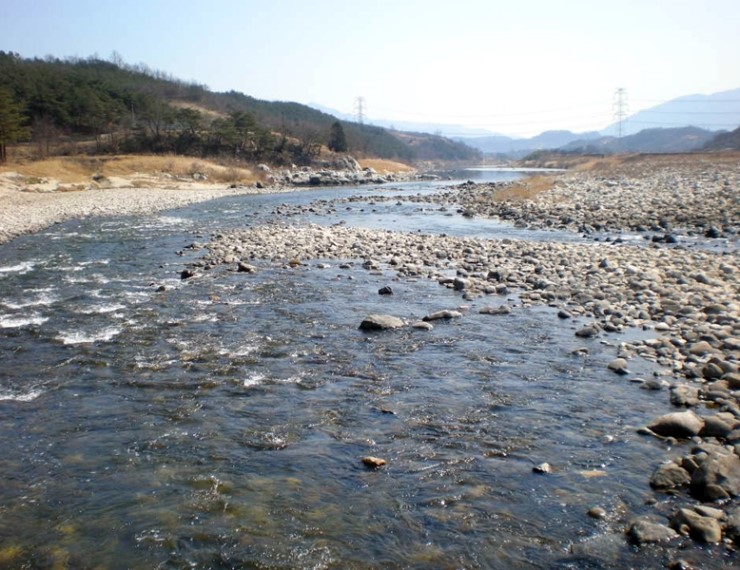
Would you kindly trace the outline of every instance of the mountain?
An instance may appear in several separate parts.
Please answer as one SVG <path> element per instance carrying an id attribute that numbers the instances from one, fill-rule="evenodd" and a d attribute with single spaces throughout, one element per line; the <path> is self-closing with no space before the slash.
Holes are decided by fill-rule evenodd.
<path id="1" fill-rule="evenodd" d="M 740 127 L 739 127 L 733 131 L 718 134 L 704 145 L 703 150 L 740 150 Z"/>
<path id="2" fill-rule="evenodd" d="M 534 137 L 516 139 L 502 135 L 481 137 L 452 137 L 456 140 L 463 142 L 487 154 L 504 154 L 511 157 L 520 157 L 536 150 L 558 148 L 578 140 L 589 140 L 598 138 L 599 134 L 595 132 L 582 133 L 578 134 L 565 130 L 555 130 L 544 132 Z"/>
<path id="3" fill-rule="evenodd" d="M 708 95 L 695 94 L 677 98 L 631 115 L 622 124 L 622 135 L 633 135 L 646 128 L 670 128 L 692 126 L 714 131 L 732 129 L 740 125 L 740 89 L 735 89 Z M 618 132 L 618 123 L 613 123 L 600 132 L 603 136 L 615 136 Z"/>
<path id="4" fill-rule="evenodd" d="M 216 93 L 197 83 L 181 81 L 164 72 L 152 70 L 143 64 L 129 65 L 121 61 L 110 62 L 96 57 L 59 59 L 53 57 L 28 59 L 15 53 L 0 51 L 0 94 L 10 102 L 24 123 L 15 126 L 28 131 L 39 156 L 70 152 L 119 153 L 170 153 L 253 162 L 269 162 L 277 164 L 309 164 L 325 151 L 336 117 L 299 103 L 260 100 L 236 91 Z M 363 156 L 413 161 L 477 160 L 479 151 L 440 136 L 418 134 L 412 141 L 380 127 L 345 121 L 340 123 L 351 153 Z"/>
<path id="5" fill-rule="evenodd" d="M 594 154 L 607 154 L 621 152 L 676 153 L 697 151 L 715 137 L 716 133 L 711 131 L 694 127 L 680 127 L 682 128 L 660 129 L 662 128 L 645 129 L 637 133 L 620 138 L 609 136 L 592 139 L 577 140 L 561 147 L 557 150 L 568 152 Z"/>

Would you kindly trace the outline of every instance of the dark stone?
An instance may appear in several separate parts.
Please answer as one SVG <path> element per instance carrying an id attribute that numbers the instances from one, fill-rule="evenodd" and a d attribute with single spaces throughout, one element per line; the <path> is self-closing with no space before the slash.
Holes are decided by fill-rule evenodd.
<path id="1" fill-rule="evenodd" d="M 389 286 L 385 286 L 381 288 L 380 288 L 378 292 L 379 295 L 393 295 L 393 291 L 391 287 Z"/>
<path id="2" fill-rule="evenodd" d="M 705 233 L 705 237 L 712 239 L 715 239 L 721 237 L 721 233 L 719 229 L 713 226 L 712 225 Z"/>
<path id="3" fill-rule="evenodd" d="M 715 501 L 737 496 L 740 492 L 740 457 L 728 450 L 723 452 L 716 451 L 712 453 L 702 461 L 692 475 L 691 486 L 692 495 L 701 500 Z"/>
<path id="4" fill-rule="evenodd" d="M 184 280 L 189 279 L 195 276 L 196 272 L 192 269 L 184 269 L 180 274 L 181 281 L 182 280 Z"/>

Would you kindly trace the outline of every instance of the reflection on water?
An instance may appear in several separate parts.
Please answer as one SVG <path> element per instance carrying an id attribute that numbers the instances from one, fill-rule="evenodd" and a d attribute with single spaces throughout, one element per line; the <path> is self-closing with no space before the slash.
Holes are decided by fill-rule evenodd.
<path id="1" fill-rule="evenodd" d="M 630 550 L 621 536 L 626 517 L 644 512 L 648 478 L 662 452 L 658 442 L 637 437 L 634 429 L 666 406 L 664 395 L 639 390 L 605 368 L 615 349 L 597 340 L 586 341 L 588 356 L 571 354 L 583 344 L 572 334 L 578 323 L 563 325 L 550 308 L 516 309 L 507 317 L 480 315 L 475 301 L 462 319 L 439 324 L 431 332 L 406 329 L 380 334 L 364 334 L 356 328 L 367 313 L 388 313 L 413 321 L 434 310 L 459 306 L 461 298 L 431 282 L 394 282 L 391 271 L 383 275 L 336 267 L 262 268 L 254 275 L 220 272 L 183 282 L 177 276 L 185 263 L 198 257 L 197 249 L 176 253 L 214 229 L 264 221 L 277 203 L 315 199 L 315 194 L 231 198 L 181 210 L 171 215 L 71 222 L 34 237 L 24 237 L 0 249 L 0 349 L 0 429 L 5 443 L 1 473 L 0 566 L 38 568 L 543 568 L 658 566 L 661 554 Z M 368 454 L 386 459 L 387 467 L 371 471 L 360 462 Z M 584 513 L 597 504 L 611 513 L 604 521 L 592 521 Z M 552 476 L 534 474 L 531 467 L 546 460 L 555 467 Z M 634 361 L 636 374 L 651 374 L 651 364 Z M 394 296 L 380 297 L 377 288 L 393 283 Z M 704 552 L 705 567 L 722 567 Z M 604 339 L 616 344 L 626 337 L 615 335 Z"/>

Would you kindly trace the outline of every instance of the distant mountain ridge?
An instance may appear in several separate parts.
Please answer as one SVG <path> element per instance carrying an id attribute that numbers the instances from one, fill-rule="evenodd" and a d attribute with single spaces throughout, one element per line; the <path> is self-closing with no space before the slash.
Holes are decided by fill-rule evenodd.
<path id="1" fill-rule="evenodd" d="M 740 88 L 707 95 L 695 94 L 676 98 L 630 115 L 622 124 L 622 135 L 629 135 L 635 134 L 645 129 L 686 127 L 691 126 L 711 131 L 731 130 L 740 125 Z M 616 136 L 618 131 L 618 123 L 613 123 L 599 133 L 604 136 Z"/>
<path id="2" fill-rule="evenodd" d="M 622 140 L 617 138 L 618 124 L 614 123 L 597 132 L 576 133 L 566 130 L 546 131 L 531 138 L 520 138 L 457 125 L 377 120 L 372 123 L 397 129 L 418 132 L 432 132 L 449 137 L 485 153 L 513 158 L 519 158 L 537 150 L 560 149 L 569 151 L 588 148 L 593 152 L 605 153 L 616 152 L 686 152 L 704 147 L 719 131 L 735 129 L 740 123 L 740 88 L 707 95 L 690 95 L 677 98 L 638 112 L 628 117 L 622 124 Z M 311 105 L 318 109 L 347 120 L 355 120 L 351 115 L 345 115 L 319 105 Z M 730 138 L 726 140 L 723 144 L 733 144 Z"/>
<path id="3" fill-rule="evenodd" d="M 594 139 L 585 139 L 574 141 L 557 149 L 561 151 L 594 154 L 607 154 L 621 152 L 643 152 L 674 153 L 689 152 L 701 149 L 710 141 L 714 139 L 717 133 L 696 127 L 681 127 L 667 129 L 655 128 L 642 130 L 637 133 L 619 138 L 613 136 L 601 137 Z"/>
<path id="4" fill-rule="evenodd" d="M 523 156 L 530 152 L 537 150 L 558 148 L 575 141 L 596 139 L 600 136 L 598 132 L 576 133 L 565 130 L 544 131 L 536 137 L 516 139 L 502 135 L 481 137 L 452 137 L 457 141 L 463 142 L 487 154 L 502 154 L 513 157 Z"/>

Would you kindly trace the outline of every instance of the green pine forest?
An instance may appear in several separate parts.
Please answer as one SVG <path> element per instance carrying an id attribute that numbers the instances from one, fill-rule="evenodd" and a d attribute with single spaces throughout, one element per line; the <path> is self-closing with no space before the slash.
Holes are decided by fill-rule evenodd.
<path id="1" fill-rule="evenodd" d="M 250 163 L 265 162 L 277 165 L 310 165 L 325 148 L 362 157 L 386 158 L 410 163 L 422 161 L 465 161 L 479 158 L 478 151 L 440 136 L 424 134 L 397 133 L 379 127 L 344 121 L 299 103 L 263 101 L 235 91 L 217 93 L 196 82 L 186 82 L 142 64 L 128 65 L 115 54 L 108 60 L 97 58 L 24 58 L 17 54 L 0 51 L 0 162 L 6 160 L 8 146 L 22 144 L 37 158 L 59 155 L 87 153 L 92 154 L 165 153 Z"/>

